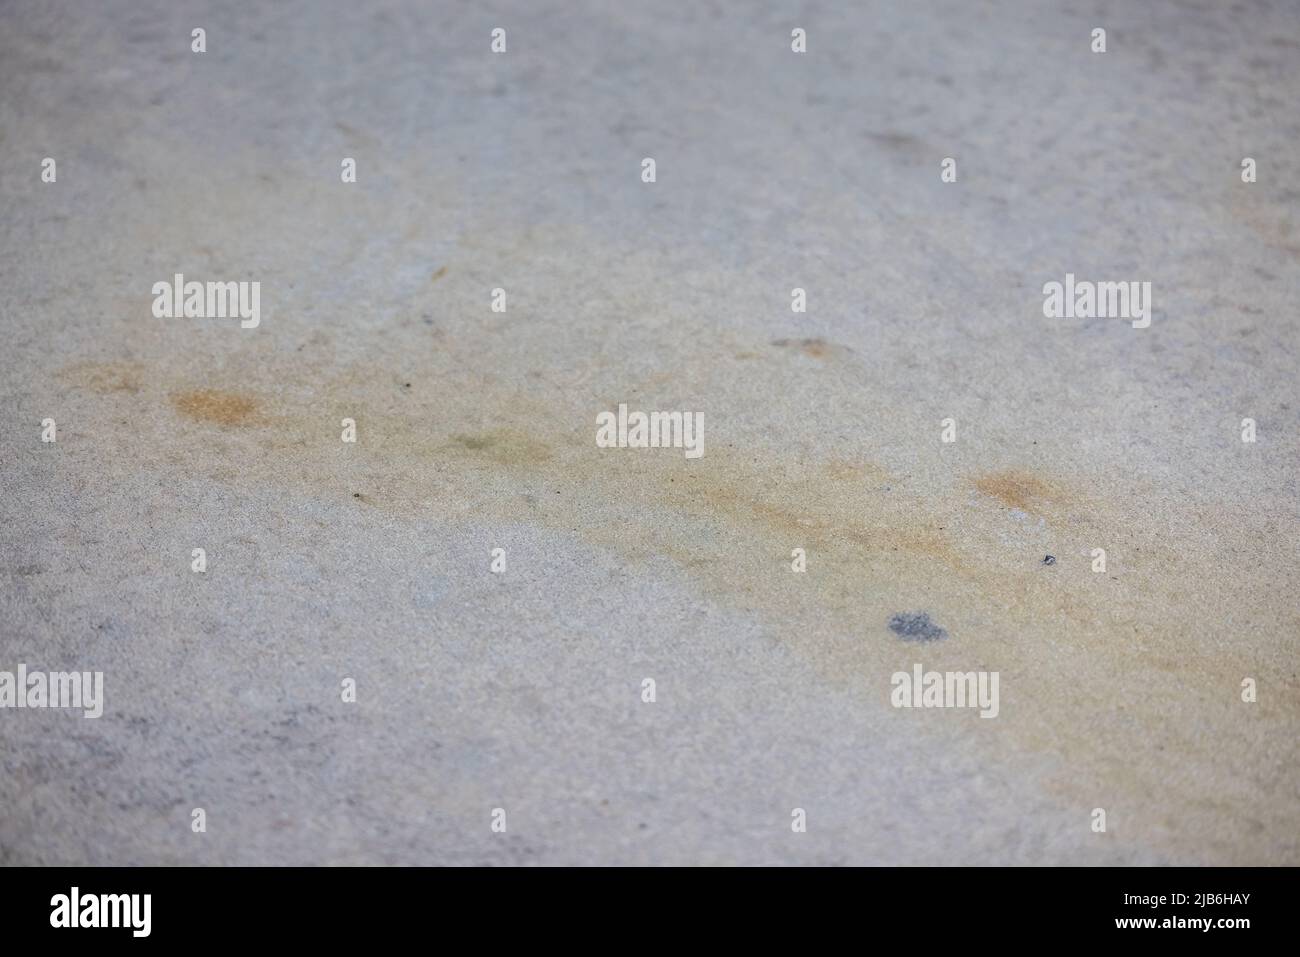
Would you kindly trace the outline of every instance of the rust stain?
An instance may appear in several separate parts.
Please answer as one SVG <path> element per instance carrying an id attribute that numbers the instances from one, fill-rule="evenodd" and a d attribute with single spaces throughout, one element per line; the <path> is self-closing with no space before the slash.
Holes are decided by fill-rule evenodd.
<path id="1" fill-rule="evenodd" d="M 212 389 L 198 389 L 179 393 L 172 396 L 172 403 L 178 412 L 190 419 L 230 427 L 246 426 L 254 423 L 258 417 L 258 403 L 246 394 Z"/>
<path id="2" fill-rule="evenodd" d="M 887 470 L 873 463 L 847 460 L 835 458 L 827 461 L 824 465 L 824 469 L 827 475 L 838 481 L 865 482 L 889 481 L 891 477 Z"/>
<path id="3" fill-rule="evenodd" d="M 1040 515 L 1045 507 L 1059 502 L 1059 493 L 1048 483 L 1033 474 L 1014 469 L 1010 469 L 981 475 L 973 480 L 974 487 L 983 494 L 998 500 L 1008 507 L 1018 509 L 1029 514 Z"/>
<path id="4" fill-rule="evenodd" d="M 1096 475 L 1074 479 L 1012 467 L 913 488 L 850 452 L 793 461 L 787 446 L 708 444 L 704 460 L 595 449 L 591 410 L 542 400 L 517 385 L 532 366 L 532 356 L 505 357 L 467 343 L 429 343 L 424 353 L 341 364 L 326 345 L 311 346 L 282 363 L 251 352 L 228 363 L 223 381 L 241 389 L 195 389 L 170 370 L 84 365 L 65 371 L 85 392 L 111 396 L 95 406 L 113 414 L 138 399 L 122 386 L 134 382 L 193 421 L 244 427 L 268 419 L 256 394 L 276 394 L 275 429 L 256 433 L 255 448 L 274 447 L 276 455 L 241 455 L 237 481 L 280 484 L 305 497 L 356 502 L 403 520 L 525 521 L 579 538 L 632 563 L 669 560 L 702 597 L 751 614 L 829 685 L 850 689 L 870 708 L 895 669 L 909 670 L 916 656 L 891 636 L 886 624 L 896 612 L 921 608 L 948 627 L 953 639 L 927 652 L 926 667 L 1000 670 L 1018 698 L 986 732 L 991 755 L 1010 762 L 1018 752 L 1062 756 L 1068 767 L 1046 785 L 1080 804 L 1108 788 L 1133 808 L 1157 805 L 1187 822 L 1172 843 L 1201 849 L 1187 834 L 1216 833 L 1212 850 L 1223 860 L 1270 859 L 1265 837 L 1229 829 L 1205 805 L 1197 777 L 1219 768 L 1227 792 L 1273 833 L 1295 833 L 1300 809 L 1284 800 L 1287 781 L 1264 768 L 1264 741 L 1290 741 L 1300 707 L 1292 668 L 1279 664 L 1283 641 L 1300 623 L 1282 583 L 1291 565 L 1266 570 L 1231 558 L 1263 547 L 1284 551 L 1277 532 L 1247 510 L 1194 512 L 1154 488 L 1125 486 L 1121 496 Z M 337 414 L 367 417 L 366 440 L 382 450 L 382 465 L 355 477 L 338 465 Z M 146 435 L 134 468 L 191 468 L 197 453 L 182 436 Z M 1205 642 L 1206 623 L 1245 595 L 1258 619 L 1279 623 L 1272 638 L 1227 630 Z M 1047 541 L 1009 534 L 995 505 L 1052 517 Z M 1234 692 L 1237 675 L 1252 675 L 1285 690 L 1245 710 Z M 815 338 L 772 343 L 819 356 L 837 348 Z M 412 390 L 394 399 L 396 367 L 422 370 Z M 1105 543 L 1114 573 L 1092 574 L 1088 550 Z M 787 567 L 792 547 L 808 549 L 808 573 L 796 575 Z M 1059 574 L 1044 575 L 1038 561 L 1047 550 L 1060 557 Z M 1186 521 L 1151 518 L 1150 501 L 1157 501 Z M 990 508 L 969 509 L 970 490 L 985 496 Z M 1162 833 L 1155 818 L 1142 821 L 1147 834 Z M 1267 761 L 1293 759 L 1294 743 Z M 150 450 L 176 449 L 174 459 Z"/>
<path id="5" fill-rule="evenodd" d="M 793 339 L 783 338 L 771 342 L 773 346 L 780 348 L 792 348 L 797 349 L 807 356 L 821 360 L 826 359 L 843 348 L 829 343 L 821 338 L 811 338 Z"/>

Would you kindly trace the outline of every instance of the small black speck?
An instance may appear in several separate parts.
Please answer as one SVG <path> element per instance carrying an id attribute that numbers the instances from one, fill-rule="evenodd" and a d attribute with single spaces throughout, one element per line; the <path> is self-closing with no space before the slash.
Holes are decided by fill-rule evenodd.
<path id="1" fill-rule="evenodd" d="M 926 612 L 896 613 L 889 621 L 888 625 L 891 631 L 906 641 L 919 641 L 926 642 L 944 639 L 948 637 L 946 630 L 934 623 Z"/>
<path id="2" fill-rule="evenodd" d="M 353 492 L 353 497 L 359 499 L 362 497 L 361 493 L 357 493 Z"/>
<path id="3" fill-rule="evenodd" d="M 1045 556 L 1042 562 L 1045 565 L 1052 565 L 1056 563 L 1056 558 L 1051 554 Z"/>

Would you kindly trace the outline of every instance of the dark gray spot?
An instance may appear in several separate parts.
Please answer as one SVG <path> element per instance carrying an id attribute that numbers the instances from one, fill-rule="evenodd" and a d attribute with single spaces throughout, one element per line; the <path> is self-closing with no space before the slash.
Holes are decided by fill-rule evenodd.
<path id="1" fill-rule="evenodd" d="M 1053 565 L 1056 563 L 1056 559 L 1053 555 L 1048 554 L 1041 560 L 1044 565 Z"/>
<path id="2" fill-rule="evenodd" d="M 114 618 L 110 618 L 93 626 L 94 630 L 103 636 L 110 639 L 121 640 L 129 637 L 129 629 L 119 620 Z"/>
<path id="3" fill-rule="evenodd" d="M 906 641 L 916 641 L 926 642 L 948 638 L 946 630 L 934 623 L 926 612 L 915 612 L 913 613 L 901 613 L 893 615 L 888 623 L 890 630 Z"/>
<path id="4" fill-rule="evenodd" d="M 897 131 L 889 131 L 881 132 L 869 131 L 864 135 L 869 139 L 888 150 L 895 152 L 909 154 L 919 154 L 924 152 L 924 143 L 916 137 L 908 133 Z"/>

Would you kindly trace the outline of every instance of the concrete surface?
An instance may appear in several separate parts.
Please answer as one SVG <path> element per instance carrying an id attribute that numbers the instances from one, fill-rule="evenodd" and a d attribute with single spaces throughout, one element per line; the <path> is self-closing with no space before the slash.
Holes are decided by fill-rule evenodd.
<path id="1" fill-rule="evenodd" d="M 58 710 L 0 710 L 0 862 L 8 864 L 661 864 L 1300 864 L 1298 361 L 1300 12 L 1294 4 L 942 2 L 922 4 L 294 3 L 12 2 L 0 6 L 0 669 L 102 670 L 107 702 L 98 720 Z M 1000 673 L 1000 715 L 890 707 L 890 674 L 914 666 Z M 261 324 L 153 317 L 151 286 L 174 275 L 261 282 Z M 618 405 L 702 414 L 706 454 L 595 447 L 595 416 Z M 1154 321 L 1044 318 L 1042 285 L 1065 276 L 1152 282 Z M 889 626 L 926 615 L 917 641 Z M 808 53 L 790 52 L 791 28 L 807 29 Z M 958 182 L 939 182 L 943 157 L 958 160 Z M 341 158 L 357 159 L 357 183 L 340 182 Z M 791 313 L 794 286 L 808 290 L 808 313 Z M 1089 50 L 1095 26 L 1109 30 L 1106 54 Z M 192 28 L 207 30 L 207 53 L 190 52 Z M 488 49 L 496 26 L 508 30 L 505 55 Z M 641 158 L 656 158 L 657 182 L 641 182 Z M 1258 161 L 1258 182 L 1241 182 L 1244 156 Z"/>

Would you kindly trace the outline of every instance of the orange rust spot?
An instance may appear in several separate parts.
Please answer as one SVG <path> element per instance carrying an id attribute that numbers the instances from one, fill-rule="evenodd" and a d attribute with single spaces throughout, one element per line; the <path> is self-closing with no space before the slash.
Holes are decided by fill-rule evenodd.
<path id="1" fill-rule="evenodd" d="M 1052 487 L 1034 475 L 1013 469 L 987 474 L 976 478 L 973 483 L 977 491 L 1001 501 L 1005 506 L 1036 514 L 1058 497 Z"/>
<path id="2" fill-rule="evenodd" d="M 178 412 L 191 419 L 226 426 L 241 426 L 250 424 L 257 419 L 257 403 L 249 396 L 218 390 L 205 389 L 184 392 L 171 397 Z"/>

